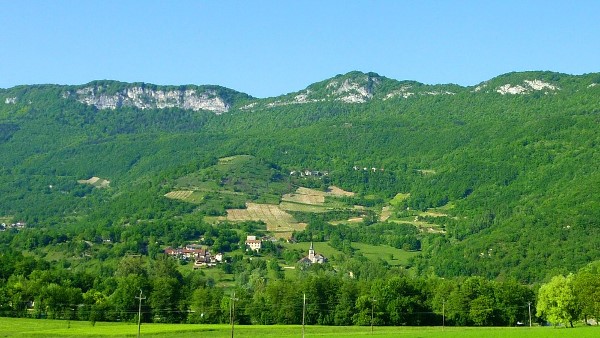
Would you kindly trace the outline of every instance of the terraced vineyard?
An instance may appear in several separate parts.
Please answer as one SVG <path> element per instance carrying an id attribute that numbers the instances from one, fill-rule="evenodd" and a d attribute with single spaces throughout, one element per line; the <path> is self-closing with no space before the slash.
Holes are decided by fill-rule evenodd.
<path id="1" fill-rule="evenodd" d="M 286 238 L 291 236 L 292 232 L 296 230 L 304 230 L 307 224 L 297 222 L 293 217 L 293 216 L 282 210 L 276 205 L 265 204 L 247 203 L 246 205 L 246 209 L 231 209 L 227 210 L 227 215 L 226 219 L 229 221 L 245 221 L 247 220 L 262 221 L 266 224 L 267 230 L 274 233 L 276 237 Z"/>
<path id="2" fill-rule="evenodd" d="M 190 190 L 184 190 L 180 191 L 172 191 L 164 195 L 167 197 L 172 199 L 187 200 L 190 198 L 194 191 Z"/>

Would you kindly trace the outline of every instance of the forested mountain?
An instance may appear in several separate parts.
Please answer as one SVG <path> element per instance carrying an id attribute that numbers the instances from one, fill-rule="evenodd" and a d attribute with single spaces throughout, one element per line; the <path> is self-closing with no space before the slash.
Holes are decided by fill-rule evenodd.
<path id="1" fill-rule="evenodd" d="M 75 247 L 79 243 L 113 241 L 121 253 L 149 253 L 156 242 L 162 245 L 181 242 L 215 209 L 202 208 L 193 203 L 163 197 L 177 186 L 178 179 L 202 171 L 207 178 L 220 157 L 252 154 L 279 189 L 284 191 L 291 171 L 305 170 L 327 172 L 327 176 L 317 181 L 305 181 L 308 186 L 325 188 L 329 183 L 356 194 L 355 201 L 376 201 L 368 205 L 374 213 L 373 222 L 364 222 L 365 228 L 378 221 L 382 207 L 388 207 L 392 215 L 389 226 L 396 220 L 419 217 L 439 231 L 420 231 L 421 252 L 411 264 L 415 272 L 449 276 L 481 276 L 492 279 L 515 278 L 524 282 L 541 281 L 550 276 L 575 270 L 600 257 L 600 169 L 600 73 L 575 76 L 550 72 L 507 73 L 472 87 L 433 85 L 389 79 L 373 73 L 352 72 L 310 85 L 304 90 L 272 98 L 260 99 L 219 86 L 166 86 L 99 81 L 79 86 L 39 85 L 0 89 L 0 219 L 4 223 L 25 222 L 28 229 L 3 231 L 0 237 L 2 245 L 16 251 L 33 251 L 42 256 L 43 247 L 61 245 Z M 332 231 L 309 222 L 306 232 L 327 241 Z M 102 187 L 77 182 L 94 177 L 111 182 Z M 261 190 L 241 190 L 256 201 Z M 356 242 L 351 236 L 339 232 L 338 239 Z"/>

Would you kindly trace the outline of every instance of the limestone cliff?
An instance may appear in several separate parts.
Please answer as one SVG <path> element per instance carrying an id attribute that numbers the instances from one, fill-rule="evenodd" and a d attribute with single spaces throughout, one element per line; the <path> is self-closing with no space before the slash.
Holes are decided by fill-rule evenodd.
<path id="1" fill-rule="evenodd" d="M 135 107 L 141 109 L 179 108 L 196 111 L 205 110 L 219 114 L 229 111 L 233 102 L 230 96 L 238 94 L 244 96 L 246 95 L 239 93 L 216 86 L 195 86 L 165 87 L 143 84 L 128 84 L 108 82 L 95 82 L 65 93 L 64 97 L 73 97 L 79 102 L 97 107 L 99 109 L 115 109 L 123 107 Z"/>

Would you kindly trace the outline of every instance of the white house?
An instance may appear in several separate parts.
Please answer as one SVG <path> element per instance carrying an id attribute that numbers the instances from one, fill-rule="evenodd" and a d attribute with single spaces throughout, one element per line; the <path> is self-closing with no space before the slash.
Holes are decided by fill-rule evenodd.
<path id="1" fill-rule="evenodd" d="M 247 236 L 247 238 L 245 242 L 245 245 L 251 250 L 259 252 L 260 250 L 262 246 L 262 242 L 260 239 L 256 239 L 256 236 Z"/>

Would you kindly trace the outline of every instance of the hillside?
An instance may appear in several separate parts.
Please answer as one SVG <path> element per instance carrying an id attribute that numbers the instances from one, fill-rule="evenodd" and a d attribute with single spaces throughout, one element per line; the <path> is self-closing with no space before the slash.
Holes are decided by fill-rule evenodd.
<path id="1" fill-rule="evenodd" d="M 349 225 L 347 238 L 329 222 L 348 224 L 338 217 L 297 213 L 295 218 L 308 224 L 308 232 L 317 239 L 358 241 L 381 231 L 381 237 L 390 236 L 393 226 L 424 226 L 438 231 L 420 231 L 421 254 L 412 263 L 413 269 L 443 276 L 477 275 L 502 279 L 513 277 L 526 282 L 540 281 L 553 274 L 573 271 L 600 257 L 600 194 L 595 190 L 600 184 L 600 74 L 572 75 L 549 72 L 507 73 L 472 87 L 422 84 L 414 81 L 398 81 L 372 73 L 351 72 L 310 85 L 301 91 L 263 100 L 219 86 L 158 86 L 149 84 L 97 81 L 81 86 L 37 85 L 0 89 L 0 219 L 27 223 L 25 231 L 5 231 L 0 236 L 2 245 L 21 251 L 35 251 L 59 243 L 74 246 L 82 241 L 110 239 L 125 252 L 149 253 L 150 236 L 162 245 L 184 241 L 188 227 L 252 201 L 259 203 L 280 203 L 279 198 L 299 186 L 324 190 L 331 184 L 356 194 L 343 202 L 364 207 L 365 226 L 380 224 L 368 236 Z M 238 155 L 251 155 L 251 163 L 224 170 L 218 160 Z M 168 223 L 168 229 L 179 229 L 165 237 L 165 229 L 135 234 L 134 225 Z M 191 191 L 209 203 L 164 197 L 173 191 Z M 292 177 L 291 171 L 328 172 L 321 178 Z M 77 182 L 95 177 L 111 183 L 103 188 Z M 385 206 L 388 214 L 385 222 L 378 221 Z M 400 192 L 404 198 L 393 200 Z"/>

